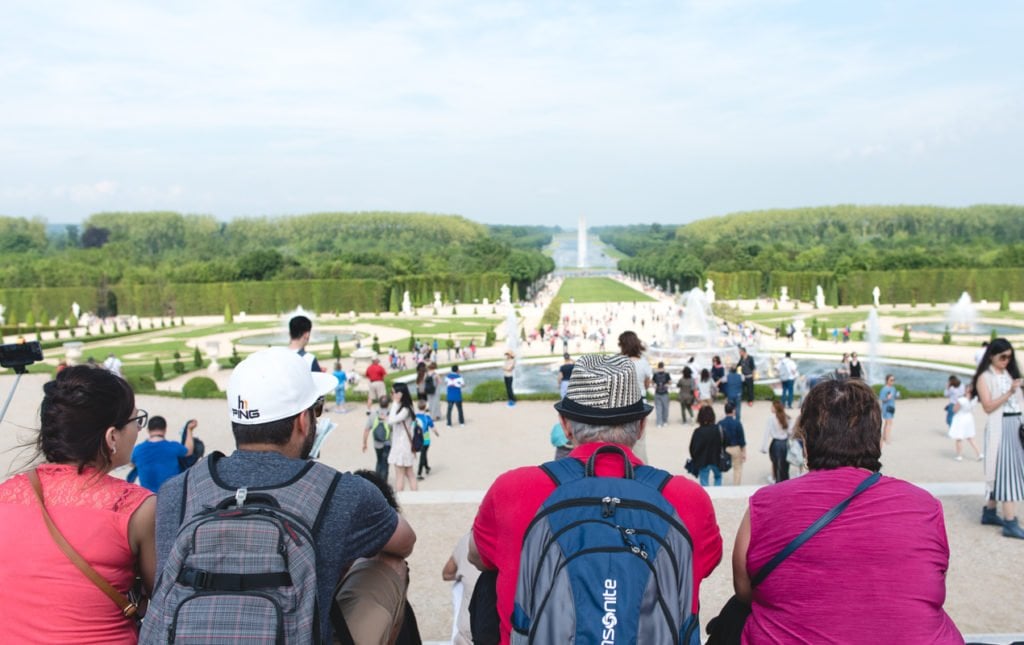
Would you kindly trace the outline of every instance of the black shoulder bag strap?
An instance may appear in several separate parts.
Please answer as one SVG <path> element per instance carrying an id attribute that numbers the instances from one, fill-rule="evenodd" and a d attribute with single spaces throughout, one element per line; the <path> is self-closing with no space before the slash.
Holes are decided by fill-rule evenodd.
<path id="1" fill-rule="evenodd" d="M 756 587 L 781 563 L 814 535 L 830 523 L 843 512 L 854 498 L 878 481 L 881 476 L 879 472 L 875 472 L 860 483 L 856 489 L 845 499 L 825 514 L 793 540 L 771 560 L 759 570 L 752 580 L 752 587 Z"/>

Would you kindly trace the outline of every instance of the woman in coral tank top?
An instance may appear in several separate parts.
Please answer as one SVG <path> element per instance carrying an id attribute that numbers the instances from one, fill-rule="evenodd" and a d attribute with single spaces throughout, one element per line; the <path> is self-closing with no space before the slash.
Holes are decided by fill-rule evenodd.
<path id="1" fill-rule="evenodd" d="M 760 489 L 752 496 L 737 535 L 733 557 L 734 587 L 738 597 L 751 603 L 751 613 L 743 626 L 743 643 L 855 643 L 962 644 L 964 640 L 943 607 L 949 554 L 942 507 L 937 499 L 924 490 L 902 480 L 884 476 L 858 494 L 836 518 L 795 550 L 752 589 L 751 579 L 788 544 L 881 469 L 881 414 L 877 396 L 861 379 L 822 381 L 804 398 L 795 436 L 805 442 L 809 474 Z"/>
<path id="2" fill-rule="evenodd" d="M 128 463 L 140 429 L 145 426 L 148 414 L 135 408 L 134 393 L 125 381 L 107 370 L 83 365 L 66 368 L 44 387 L 39 435 L 35 445 L 45 461 L 36 467 L 47 509 L 63 537 L 106 581 L 123 594 L 129 592 L 138 571 L 148 591 L 152 588 L 155 569 L 155 497 L 145 489 L 108 475 L 111 470 Z M 137 642 L 135 622 L 125 617 L 117 605 L 79 570 L 56 544 L 44 522 L 40 505 L 26 474 L 18 474 L 0 485 L 0 578 L 0 602 L 4 615 L 4 642 L 92 643 L 117 644 Z"/>

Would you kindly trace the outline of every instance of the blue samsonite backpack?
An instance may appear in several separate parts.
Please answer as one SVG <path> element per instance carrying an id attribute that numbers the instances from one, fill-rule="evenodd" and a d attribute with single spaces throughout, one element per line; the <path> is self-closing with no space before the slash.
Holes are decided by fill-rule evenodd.
<path id="1" fill-rule="evenodd" d="M 512 643 L 573 643 L 601 645 L 619 643 L 699 645 L 698 617 L 693 612 L 693 551 L 691 538 L 674 507 L 660 493 L 672 476 L 665 471 L 648 466 L 633 467 L 620 447 L 608 444 L 596 450 L 585 465 L 576 459 L 560 459 L 541 466 L 558 486 L 545 501 L 525 532 L 512 619 Z M 595 477 L 595 460 L 601 452 L 617 452 L 625 462 L 624 477 Z"/>

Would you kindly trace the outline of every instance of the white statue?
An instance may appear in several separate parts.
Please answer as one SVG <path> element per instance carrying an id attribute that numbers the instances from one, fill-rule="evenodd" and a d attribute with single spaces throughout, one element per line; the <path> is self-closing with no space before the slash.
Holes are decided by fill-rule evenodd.
<path id="1" fill-rule="evenodd" d="M 705 284 L 705 290 L 706 300 L 710 303 L 716 302 L 715 301 L 714 281 L 708 277 Z"/>
<path id="2" fill-rule="evenodd" d="M 436 309 L 440 309 L 442 306 L 441 296 L 441 292 L 433 292 L 434 297 L 433 306 Z"/>
<path id="3" fill-rule="evenodd" d="M 500 301 L 502 305 L 509 305 L 511 301 L 510 298 L 510 292 L 509 288 L 507 284 L 502 284 L 500 292 L 501 292 Z"/>
<path id="4" fill-rule="evenodd" d="M 788 290 L 788 286 L 780 286 L 780 292 L 779 301 L 784 304 L 789 301 Z"/>
<path id="5" fill-rule="evenodd" d="M 873 288 L 872 292 L 874 304 L 876 308 L 880 306 L 880 289 L 877 285 Z"/>
<path id="6" fill-rule="evenodd" d="M 412 307 L 408 291 L 404 291 L 402 300 L 401 309 L 403 314 L 408 314 L 412 313 Z"/>
<path id="7" fill-rule="evenodd" d="M 815 304 L 816 308 L 820 309 L 824 309 L 825 305 L 825 297 L 823 291 L 822 285 L 817 285 L 816 290 L 815 300 Z"/>
<path id="8" fill-rule="evenodd" d="M 6 307 L 2 304 L 0 304 L 0 325 L 5 324 L 5 319 L 4 314 L 6 310 Z"/>
<path id="9" fill-rule="evenodd" d="M 81 308 L 77 302 L 72 302 L 71 309 L 75 319 L 77 321 L 80 316 Z"/>

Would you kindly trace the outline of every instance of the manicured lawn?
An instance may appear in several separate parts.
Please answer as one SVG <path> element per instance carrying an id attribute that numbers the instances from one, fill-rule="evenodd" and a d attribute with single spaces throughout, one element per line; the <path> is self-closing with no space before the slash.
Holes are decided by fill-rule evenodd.
<path id="1" fill-rule="evenodd" d="M 647 295 L 610 278 L 600 277 L 577 278 L 573 277 L 565 279 L 556 297 L 566 304 L 572 299 L 575 303 L 652 301 L 654 299 Z"/>

